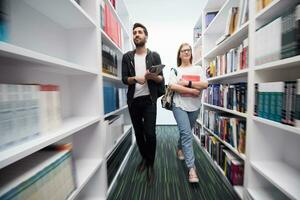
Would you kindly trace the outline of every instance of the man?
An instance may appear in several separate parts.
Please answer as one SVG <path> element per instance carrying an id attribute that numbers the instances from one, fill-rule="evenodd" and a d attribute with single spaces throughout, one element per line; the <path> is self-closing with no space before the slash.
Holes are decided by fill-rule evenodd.
<path id="1" fill-rule="evenodd" d="M 159 54 L 155 52 L 152 52 L 146 48 L 146 44 L 148 36 L 148 32 L 145 26 L 139 23 L 135 23 L 133 27 L 133 38 L 136 49 L 130 51 L 123 55 L 122 62 L 122 79 L 123 83 L 128 85 L 127 100 L 131 120 L 134 128 L 136 140 L 142 159 L 137 169 L 139 172 L 143 172 L 147 167 L 147 178 L 150 183 L 154 181 L 154 163 L 156 147 L 156 135 L 155 131 L 157 110 L 156 105 L 157 98 L 161 95 L 162 88 L 164 88 L 164 80 L 162 72 L 157 75 L 148 71 L 151 66 L 161 64 L 161 60 Z"/>

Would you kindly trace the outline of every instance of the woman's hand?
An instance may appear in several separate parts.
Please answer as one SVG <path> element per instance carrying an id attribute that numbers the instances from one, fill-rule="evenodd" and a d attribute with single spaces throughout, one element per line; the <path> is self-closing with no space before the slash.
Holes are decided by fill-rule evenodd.
<path id="1" fill-rule="evenodd" d="M 176 83 L 182 86 L 186 86 L 185 87 L 189 84 L 189 81 L 182 79 L 181 79 Z"/>
<path id="2" fill-rule="evenodd" d="M 193 89 L 195 88 L 191 89 L 192 94 L 195 96 L 199 96 L 200 95 L 200 91 L 197 89 Z"/>

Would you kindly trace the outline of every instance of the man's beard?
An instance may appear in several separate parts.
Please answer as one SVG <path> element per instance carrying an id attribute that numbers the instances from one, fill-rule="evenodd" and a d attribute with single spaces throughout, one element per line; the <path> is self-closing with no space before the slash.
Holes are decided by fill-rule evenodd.
<path id="1" fill-rule="evenodd" d="M 138 47 L 142 47 L 145 46 L 146 40 L 141 40 L 138 42 L 134 41 L 135 46 L 138 48 Z"/>

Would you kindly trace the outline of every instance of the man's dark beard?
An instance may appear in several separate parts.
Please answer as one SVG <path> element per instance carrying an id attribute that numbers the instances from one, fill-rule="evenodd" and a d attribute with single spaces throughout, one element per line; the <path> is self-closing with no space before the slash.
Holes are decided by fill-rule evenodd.
<path id="1" fill-rule="evenodd" d="M 138 47 L 142 47 L 145 46 L 146 41 L 145 40 L 141 40 L 141 41 L 137 43 L 137 42 L 134 41 L 135 46 L 138 48 Z"/>

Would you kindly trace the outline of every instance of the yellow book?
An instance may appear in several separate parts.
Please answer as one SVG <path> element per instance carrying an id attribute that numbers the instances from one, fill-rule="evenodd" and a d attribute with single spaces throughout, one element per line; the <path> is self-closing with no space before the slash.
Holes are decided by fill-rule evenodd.
<path id="1" fill-rule="evenodd" d="M 263 0 L 263 6 L 264 8 L 268 6 L 272 1 L 273 0 Z"/>
<path id="2" fill-rule="evenodd" d="M 256 0 L 256 9 L 257 13 L 264 8 L 264 0 Z"/>

